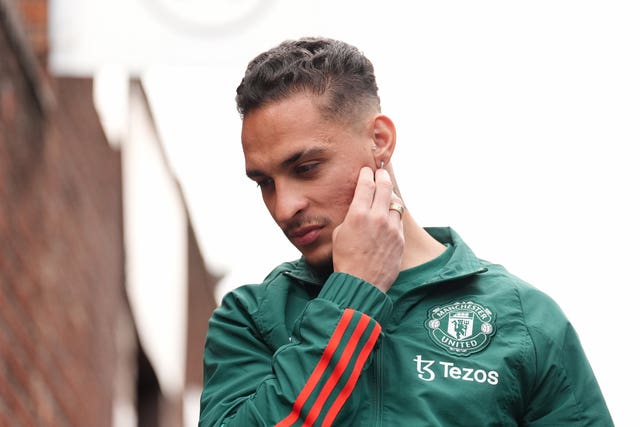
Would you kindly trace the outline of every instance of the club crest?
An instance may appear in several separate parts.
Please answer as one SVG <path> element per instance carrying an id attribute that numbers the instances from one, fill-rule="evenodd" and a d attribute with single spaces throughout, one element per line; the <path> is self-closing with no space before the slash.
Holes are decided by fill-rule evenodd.
<path id="1" fill-rule="evenodd" d="M 428 330 L 428 334 L 434 342 L 452 354 L 466 356 L 483 350 L 489 343 L 496 330 L 495 325 L 495 316 L 490 309 L 472 301 L 457 301 L 446 305 L 435 307 L 428 311 L 424 326 Z"/>

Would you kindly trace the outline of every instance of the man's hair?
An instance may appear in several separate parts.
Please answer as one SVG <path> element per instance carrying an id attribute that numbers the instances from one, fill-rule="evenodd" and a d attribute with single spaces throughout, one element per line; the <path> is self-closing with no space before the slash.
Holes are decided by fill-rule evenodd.
<path id="1" fill-rule="evenodd" d="M 278 101 L 297 94 L 306 93 L 318 96 L 321 101 L 319 105 L 321 113 L 326 118 L 341 121 L 353 121 L 364 111 L 372 109 L 380 110 L 380 103 L 373 65 L 360 50 L 344 42 L 327 38 L 307 37 L 296 40 L 288 40 L 273 48 L 259 55 L 250 62 L 241 83 L 237 89 L 236 102 L 239 113 L 243 118 L 252 111 L 271 102 Z"/>

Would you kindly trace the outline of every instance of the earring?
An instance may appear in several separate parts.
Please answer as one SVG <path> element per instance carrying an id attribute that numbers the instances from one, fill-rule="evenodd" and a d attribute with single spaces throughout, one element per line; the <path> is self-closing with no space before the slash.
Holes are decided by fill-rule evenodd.
<path id="1" fill-rule="evenodd" d="M 380 165 L 380 169 L 384 168 L 384 161 L 381 160 Z"/>

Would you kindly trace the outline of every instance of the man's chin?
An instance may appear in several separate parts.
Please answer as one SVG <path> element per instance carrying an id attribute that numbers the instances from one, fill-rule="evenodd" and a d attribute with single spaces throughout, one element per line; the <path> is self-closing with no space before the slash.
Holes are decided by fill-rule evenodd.
<path id="1" fill-rule="evenodd" d="M 303 253 L 303 256 L 308 265 L 318 272 L 323 273 L 330 274 L 333 270 L 333 263 L 331 255 L 327 256 L 314 256 L 310 254 L 308 255 Z"/>

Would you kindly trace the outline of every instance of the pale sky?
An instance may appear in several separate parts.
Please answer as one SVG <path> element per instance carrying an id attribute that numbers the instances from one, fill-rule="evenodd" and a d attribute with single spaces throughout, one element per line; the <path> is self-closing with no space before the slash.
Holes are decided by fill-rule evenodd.
<path id="1" fill-rule="evenodd" d="M 640 7 L 636 1 L 464 1 L 456 2 L 312 1 L 272 0 L 261 14 L 246 21 L 248 26 L 192 35 L 176 27 L 162 29 L 163 22 L 149 16 L 135 20 L 137 30 L 146 22 L 150 31 L 126 33 L 130 16 L 121 23 L 128 48 L 110 48 L 110 56 L 91 61 L 90 51 L 70 42 L 74 28 L 68 30 L 66 49 L 53 63 L 66 73 L 81 73 L 109 60 L 125 63 L 142 76 L 173 168 L 181 183 L 207 264 L 217 271 L 228 272 L 219 295 L 238 285 L 259 282 L 277 263 L 299 257 L 269 217 L 255 186 L 245 176 L 239 133 L 241 123 L 234 106 L 235 89 L 250 58 L 284 39 L 312 34 L 340 38 L 361 48 L 376 66 L 383 110 L 396 122 L 399 142 L 392 162 L 407 206 L 423 225 L 450 225 L 459 232 L 478 256 L 499 263 L 556 298 L 576 327 L 618 426 L 634 425 L 636 399 L 628 390 L 640 381 L 640 374 L 623 361 L 640 350 L 632 332 L 637 329 L 636 298 L 640 208 L 638 203 L 640 118 Z M 78 31 L 97 31 L 87 24 Z"/>

